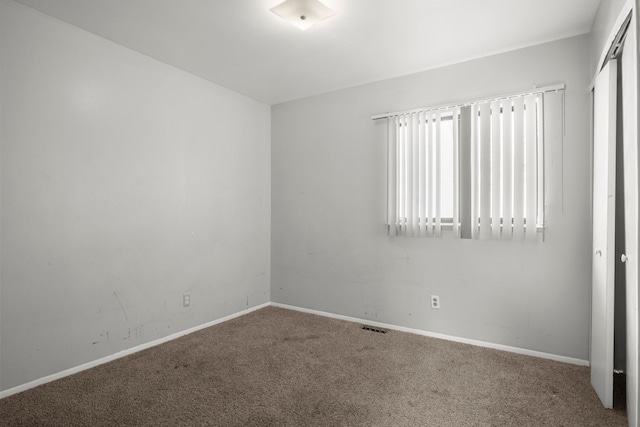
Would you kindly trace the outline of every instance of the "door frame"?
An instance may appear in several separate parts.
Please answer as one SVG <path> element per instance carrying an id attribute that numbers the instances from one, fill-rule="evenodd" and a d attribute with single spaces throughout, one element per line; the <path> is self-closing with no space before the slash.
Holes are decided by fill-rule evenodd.
<path id="1" fill-rule="evenodd" d="M 640 418 L 638 409 L 640 396 L 639 383 L 640 353 L 640 317 L 638 309 L 640 305 L 640 293 L 638 287 L 638 262 L 627 263 L 626 307 L 627 319 L 626 380 L 627 412 L 629 427 L 640 427 Z M 638 92 L 640 84 L 640 67 L 639 63 L 640 53 L 640 32 L 638 14 L 638 7 L 640 7 L 640 0 L 627 0 L 623 6 L 608 36 L 601 53 L 596 71 L 589 89 L 592 89 L 601 67 L 604 63 L 610 48 L 627 17 L 631 14 L 631 18 L 627 38 L 633 40 L 635 59 L 631 61 L 636 73 L 631 72 L 633 81 L 631 87 L 632 97 L 631 106 L 623 107 L 623 115 L 625 109 L 634 109 L 635 118 L 640 110 L 640 93 Z M 631 124 L 631 142 L 627 134 L 626 148 L 630 144 L 635 150 L 636 155 L 634 169 L 637 178 L 625 177 L 625 195 L 629 190 L 635 194 L 635 216 L 626 219 L 626 223 L 634 221 L 637 230 L 640 225 L 638 200 L 640 183 L 639 175 L 640 163 L 640 147 L 638 147 L 638 135 L 640 135 L 640 124 L 636 118 L 636 123 Z M 629 244 L 634 246 L 633 250 L 636 254 L 640 253 L 640 246 L 637 235 L 626 245 L 629 252 Z M 592 116 L 591 135 L 593 141 L 593 118 Z M 630 278 L 630 267 L 635 269 Z M 630 183 L 626 181 L 630 178 Z"/>

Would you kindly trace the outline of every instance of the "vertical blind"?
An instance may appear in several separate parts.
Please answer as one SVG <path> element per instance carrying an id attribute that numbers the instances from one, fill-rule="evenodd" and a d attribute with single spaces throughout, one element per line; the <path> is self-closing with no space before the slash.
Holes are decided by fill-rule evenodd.
<path id="1" fill-rule="evenodd" d="M 399 115 L 389 118 L 388 134 L 388 213 L 390 233 L 411 236 L 441 236 L 443 222 L 442 209 L 443 165 L 453 165 L 453 155 L 449 156 L 452 162 L 443 161 L 443 123 L 448 122 L 452 133 L 457 133 L 457 126 L 453 126 L 457 116 L 455 109 L 418 112 Z M 456 198 L 456 189 L 454 184 L 451 204 Z M 456 152 L 456 147 L 451 145 L 451 153 Z M 454 174 L 450 172 L 449 176 L 453 179 Z"/>
<path id="2" fill-rule="evenodd" d="M 453 236 L 465 238 L 519 240 L 536 238 L 538 229 L 544 227 L 544 115 L 543 115 L 546 88 L 538 91 L 470 102 L 458 106 L 429 108 L 385 115 L 388 121 L 388 229 L 390 235 L 441 237 L 443 229 L 451 229 Z M 553 92 L 565 89 L 563 85 L 552 87 Z"/>

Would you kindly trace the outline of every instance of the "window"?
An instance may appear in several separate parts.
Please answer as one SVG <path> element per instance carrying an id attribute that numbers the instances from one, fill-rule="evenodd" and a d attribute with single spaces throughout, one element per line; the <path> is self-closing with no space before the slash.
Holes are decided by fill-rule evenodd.
<path id="1" fill-rule="evenodd" d="M 447 110 L 410 113 L 390 119 L 390 132 L 389 157 L 389 213 L 392 220 L 389 224 L 395 224 L 396 234 L 429 236 L 440 235 L 443 224 L 453 225 L 455 192 L 454 173 L 455 168 L 454 155 L 456 141 L 454 137 L 454 124 L 457 120 L 456 112 Z"/>
<path id="2" fill-rule="evenodd" d="M 455 237 L 481 239 L 536 239 L 538 230 L 544 229 L 544 103 L 546 89 L 535 92 L 513 95 L 490 100 L 482 100 L 451 107 L 424 109 L 386 115 L 388 119 L 388 226 L 390 235 L 438 237 L 450 229 Z M 565 88 L 561 85 L 547 89 L 556 92 Z M 560 98 L 556 96 L 552 99 L 557 103 Z"/>

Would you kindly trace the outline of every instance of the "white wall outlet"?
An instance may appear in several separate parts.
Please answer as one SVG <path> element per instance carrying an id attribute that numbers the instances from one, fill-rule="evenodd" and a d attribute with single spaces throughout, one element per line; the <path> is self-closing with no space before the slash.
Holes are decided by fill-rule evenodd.
<path id="1" fill-rule="evenodd" d="M 190 305 L 190 294 L 184 294 L 183 297 L 183 307 L 189 307 Z"/>
<path id="2" fill-rule="evenodd" d="M 431 295 L 431 308 L 435 309 L 439 309 L 440 307 L 440 301 L 439 296 L 435 295 Z"/>

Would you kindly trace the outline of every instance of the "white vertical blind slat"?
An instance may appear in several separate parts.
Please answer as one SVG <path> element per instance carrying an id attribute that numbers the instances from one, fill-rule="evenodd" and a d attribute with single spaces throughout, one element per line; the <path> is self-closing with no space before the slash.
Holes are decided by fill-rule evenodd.
<path id="1" fill-rule="evenodd" d="M 526 188 L 526 238 L 530 240 L 535 239 L 537 234 L 536 220 L 537 212 L 537 202 L 536 204 L 537 188 L 536 176 L 537 168 L 537 124 L 536 119 L 538 95 L 530 95 L 525 98 L 526 130 L 526 156 L 525 176 Z"/>
<path id="2" fill-rule="evenodd" d="M 489 239 L 491 235 L 490 223 L 491 207 L 491 163 L 490 116 L 490 103 L 484 103 L 479 106 L 480 112 L 480 133 L 479 137 L 480 165 L 480 239 Z"/>
<path id="3" fill-rule="evenodd" d="M 544 137 L 545 133 L 544 126 L 544 116 L 543 112 L 544 108 L 545 96 L 540 94 L 538 97 L 536 116 L 537 124 L 537 169 L 536 173 L 537 183 L 537 191 L 536 200 L 537 202 L 536 225 L 544 226 L 545 191 L 545 177 L 544 170 L 545 164 Z"/>
<path id="4" fill-rule="evenodd" d="M 406 173 L 405 172 L 406 161 L 405 156 L 405 146 L 406 142 L 405 135 L 405 117 L 401 115 L 398 119 L 398 138 L 397 142 L 398 146 L 398 179 L 397 196 L 398 226 L 397 224 L 399 234 L 404 235 L 404 218 L 405 204 L 404 200 L 406 195 L 405 192 L 406 187 L 405 182 Z"/>
<path id="5" fill-rule="evenodd" d="M 478 135 L 479 124 L 478 115 L 478 105 L 474 104 L 471 109 L 471 179 L 472 183 L 471 202 L 471 229 L 472 239 L 478 239 L 479 235 L 478 221 L 479 215 L 479 196 L 480 186 L 478 176 L 479 178 L 479 165 L 478 156 L 479 158 Z"/>
<path id="6" fill-rule="evenodd" d="M 524 237 L 524 193 L 525 189 L 524 184 L 525 178 L 524 171 L 525 163 L 524 158 L 525 154 L 524 145 L 524 101 L 521 97 L 514 100 L 514 145 L 513 176 L 513 238 L 521 241 Z"/>
<path id="7" fill-rule="evenodd" d="M 442 168 L 441 144 L 441 116 L 439 111 L 435 115 L 435 172 L 435 225 L 434 234 L 437 238 L 441 236 L 441 205 L 442 187 L 441 172 Z"/>
<path id="8" fill-rule="evenodd" d="M 503 202 L 502 206 L 503 210 L 502 219 L 503 223 L 502 232 L 502 239 L 507 240 L 511 240 L 513 233 L 513 227 L 512 223 L 513 219 L 512 207 L 513 195 L 513 175 L 512 171 L 513 165 L 513 145 L 512 124 L 513 116 L 511 100 L 507 100 L 503 103 L 502 126 L 503 148 L 503 161 L 502 165 L 503 185 Z"/>
<path id="9" fill-rule="evenodd" d="M 388 234 L 392 236 L 396 236 L 396 225 L 397 221 L 396 214 L 396 162 L 396 153 L 397 117 L 387 119 L 387 140 L 388 144 L 387 151 L 387 159 L 388 163 L 387 168 L 387 220 Z"/>
<path id="10" fill-rule="evenodd" d="M 502 212 L 501 205 L 502 192 L 501 173 L 501 128 L 500 124 L 501 110 L 501 101 L 495 101 L 491 103 L 491 235 L 492 239 L 499 240 L 501 231 L 501 216 Z"/>
<path id="11" fill-rule="evenodd" d="M 413 192 L 413 181 L 410 174 L 413 172 L 411 165 L 411 152 L 413 148 L 413 144 L 411 144 L 410 126 L 411 117 L 408 114 L 405 118 L 405 143 L 406 141 L 405 150 L 405 190 L 404 221 L 404 225 L 405 235 L 411 236 L 411 231 L 410 224 L 412 203 L 411 196 Z"/>
<path id="12" fill-rule="evenodd" d="M 548 93 L 544 95 L 544 132 L 546 164 L 563 164 L 563 154 L 564 136 L 562 119 L 563 103 L 563 93 Z M 564 203 L 564 175 L 562 167 L 550 167 L 545 172 L 545 194 L 548 200 L 553 200 L 557 201 L 556 207 L 562 214 Z M 545 225 L 544 216 L 541 220 L 541 225 Z"/>
<path id="13" fill-rule="evenodd" d="M 427 197 L 426 232 L 427 236 L 433 236 L 433 211 L 434 207 L 433 180 L 434 163 L 433 146 L 433 126 L 432 122 L 433 118 L 433 113 L 426 114 L 427 145 L 427 158 L 426 165 L 427 163 L 426 178 Z"/>
<path id="14" fill-rule="evenodd" d="M 412 153 L 412 167 L 413 171 L 412 176 L 413 184 L 411 221 L 412 235 L 415 236 L 419 235 L 419 226 L 418 222 L 419 216 L 419 199 L 418 195 L 419 187 L 419 170 L 418 153 L 419 149 L 418 126 L 418 117 L 417 112 L 411 115 L 412 122 L 411 123 L 413 148 Z"/>
<path id="15" fill-rule="evenodd" d="M 407 197 L 406 199 L 407 203 L 406 207 L 407 227 L 407 236 L 413 236 L 413 154 L 413 127 L 412 114 L 407 114 L 407 152 L 406 156 L 407 162 Z"/>
<path id="16" fill-rule="evenodd" d="M 453 235 L 457 238 L 460 234 L 460 215 L 459 210 L 460 206 L 459 199 L 459 187 L 460 183 L 459 170 L 459 118 L 460 107 L 456 107 L 453 111 L 453 118 L 452 116 L 453 123 L 452 127 L 453 131 L 453 187 Z"/>
<path id="17" fill-rule="evenodd" d="M 419 141 L 419 154 L 418 152 L 419 162 L 419 235 L 422 237 L 426 236 L 426 198 L 427 194 L 426 187 L 426 161 L 425 126 L 425 113 L 421 112 L 418 117 L 419 123 L 419 133 L 418 137 Z"/>

